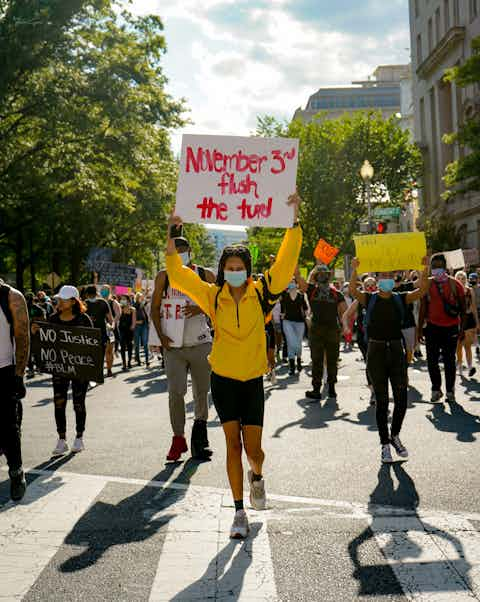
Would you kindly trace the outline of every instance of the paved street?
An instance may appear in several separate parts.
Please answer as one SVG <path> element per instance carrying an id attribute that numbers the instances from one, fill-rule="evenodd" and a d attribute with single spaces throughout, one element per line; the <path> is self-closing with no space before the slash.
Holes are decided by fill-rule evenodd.
<path id="1" fill-rule="evenodd" d="M 342 353 L 337 402 L 307 403 L 304 397 L 309 375 L 290 380 L 282 367 L 277 387 L 267 387 L 264 445 L 267 456 L 265 474 L 269 497 L 268 511 L 260 513 L 249 511 L 252 533 L 246 542 L 230 542 L 227 534 L 234 513 L 225 472 L 223 435 L 214 408 L 210 412 L 209 435 L 215 453 L 212 462 L 164 464 L 170 441 L 165 374 L 157 367 L 137 368 L 93 389 L 87 396 L 86 452 L 54 460 L 49 458 L 56 441 L 49 377 L 40 376 L 30 383 L 24 411 L 24 462 L 28 469 L 29 490 L 23 502 L 15 507 L 9 502 L 5 469 L 0 472 L 0 600 L 48 601 L 279 600 L 285 601 L 416 600 L 435 601 L 480 600 L 480 383 L 475 380 L 459 382 L 457 404 L 431 404 L 425 363 L 410 370 L 410 402 L 402 438 L 412 455 L 408 463 L 380 467 L 378 437 L 364 379 L 364 367 L 357 353 Z M 73 409 L 68 402 L 69 442 L 73 437 Z M 188 396 L 189 426 L 192 420 L 190 390 Z"/>

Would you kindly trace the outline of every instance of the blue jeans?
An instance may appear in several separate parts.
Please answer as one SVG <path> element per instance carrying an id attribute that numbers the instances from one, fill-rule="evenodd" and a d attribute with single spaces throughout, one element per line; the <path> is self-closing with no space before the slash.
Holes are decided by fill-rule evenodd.
<path id="1" fill-rule="evenodd" d="M 287 341 L 288 355 L 288 359 L 295 359 L 295 357 L 301 358 L 302 353 L 302 345 L 305 329 L 305 324 L 302 322 L 297 322 L 285 320 L 283 322 L 284 333 Z"/>
<path id="2" fill-rule="evenodd" d="M 148 323 L 136 324 L 134 335 L 135 353 L 135 358 L 138 363 L 140 363 L 140 346 L 143 346 L 145 358 L 145 360 L 148 364 L 149 360 L 148 339 L 149 327 Z"/>

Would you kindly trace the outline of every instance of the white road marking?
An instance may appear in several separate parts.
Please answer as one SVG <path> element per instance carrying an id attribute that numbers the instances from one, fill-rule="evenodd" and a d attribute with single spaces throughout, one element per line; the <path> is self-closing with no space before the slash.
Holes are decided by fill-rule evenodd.
<path id="1" fill-rule="evenodd" d="M 346 517 L 365 521 L 370 527 L 376 542 L 392 569 L 408 600 L 426 602 L 448 602 L 480 600 L 480 534 L 470 521 L 480 521 L 480 514 L 428 510 L 423 508 L 417 510 L 284 495 L 269 495 L 270 508 L 261 514 L 248 510 L 252 531 L 251 537 L 243 543 L 231 542 L 228 538 L 233 512 L 230 492 L 220 488 L 109 476 L 89 475 L 33 469 L 40 477 L 29 487 L 25 502 L 19 505 L 6 504 L 0 511 L 0 599 L 17 600 L 22 598 L 61 545 L 66 535 L 108 482 L 158 489 L 157 499 L 162 496 L 165 488 L 178 491 L 179 500 L 160 512 L 145 511 L 150 519 L 157 519 L 163 514 L 176 514 L 170 521 L 150 596 L 150 602 L 201 600 L 210 599 L 221 600 L 275 601 L 277 597 L 267 526 L 268 521 L 287 520 L 320 513 L 339 518 Z M 289 508 L 274 508 L 274 501 L 297 505 Z"/>
<path id="2" fill-rule="evenodd" d="M 17 505 L 10 502 L 2 507 L 0 513 L 0 599 L 11 600 L 21 600 L 31 587 L 62 544 L 66 536 L 104 487 L 105 483 L 100 480 L 86 476 L 78 477 L 50 473 L 36 480 L 27 488 L 27 492 L 21 503 Z"/>

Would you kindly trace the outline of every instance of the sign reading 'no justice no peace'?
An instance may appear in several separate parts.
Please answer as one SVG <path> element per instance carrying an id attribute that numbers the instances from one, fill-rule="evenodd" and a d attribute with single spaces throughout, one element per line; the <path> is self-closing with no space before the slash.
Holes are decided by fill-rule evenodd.
<path id="1" fill-rule="evenodd" d="M 293 222 L 293 209 L 287 205 L 288 197 L 295 192 L 298 160 L 298 139 L 277 138 L 183 135 L 179 177 L 176 198 L 176 212 L 186 222 L 272 227 L 291 227 Z"/>

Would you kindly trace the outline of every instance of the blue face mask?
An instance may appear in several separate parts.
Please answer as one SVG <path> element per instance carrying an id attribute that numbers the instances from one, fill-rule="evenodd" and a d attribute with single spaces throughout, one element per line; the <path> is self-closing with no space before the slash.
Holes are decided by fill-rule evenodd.
<path id="1" fill-rule="evenodd" d="M 244 285 L 247 279 L 247 273 L 246 269 L 241 271 L 224 271 L 224 276 L 225 280 L 228 284 L 234 288 L 240 287 Z"/>
<path id="2" fill-rule="evenodd" d="M 392 292 L 393 289 L 395 284 L 394 279 L 380 279 L 378 282 L 378 286 L 380 291 L 387 293 Z"/>
<path id="3" fill-rule="evenodd" d="M 190 253 L 188 252 L 182 252 L 184 253 L 179 253 L 179 255 L 181 259 L 184 266 L 186 266 L 190 265 Z"/>
<path id="4" fill-rule="evenodd" d="M 446 273 L 446 270 L 443 268 L 432 268 L 431 273 L 432 271 L 432 276 L 437 279 L 439 279 L 443 278 Z"/>
<path id="5" fill-rule="evenodd" d="M 100 293 L 103 299 L 104 297 L 105 299 L 109 297 L 109 291 L 105 289 L 103 291 L 102 289 Z"/>
<path id="6" fill-rule="evenodd" d="M 288 290 L 295 290 L 297 287 L 295 283 L 289 283 L 288 288 Z"/>

